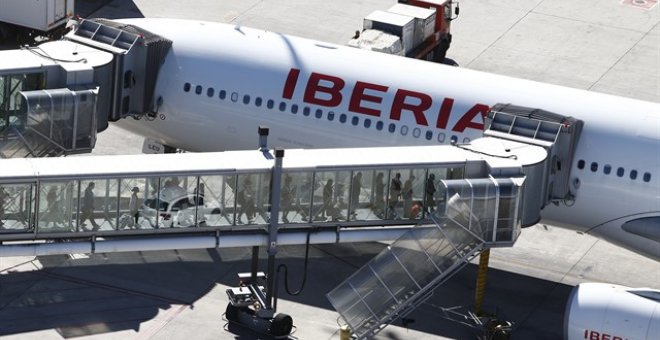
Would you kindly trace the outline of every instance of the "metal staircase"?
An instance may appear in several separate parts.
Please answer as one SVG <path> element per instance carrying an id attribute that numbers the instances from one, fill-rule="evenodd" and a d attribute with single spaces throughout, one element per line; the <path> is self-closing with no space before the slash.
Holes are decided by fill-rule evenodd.
<path id="1" fill-rule="evenodd" d="M 385 249 L 372 260 L 327 294 L 327 298 L 349 326 L 357 339 L 371 338 L 396 319 L 403 318 L 429 298 L 435 290 L 468 263 L 486 247 L 511 246 L 519 234 L 518 205 L 520 188 L 523 180 L 491 179 L 443 181 L 444 198 L 438 204 L 438 209 L 429 216 L 436 225 L 420 225 L 413 228 Z M 512 199 L 514 204 L 499 204 Z"/>
<path id="2" fill-rule="evenodd" d="M 4 132 L 6 138 L 3 138 L 3 142 L 0 142 L 0 158 L 21 158 L 58 156 L 63 155 L 65 150 L 38 133 L 36 130 L 28 129 L 22 132 L 18 132 L 16 128 L 13 127 Z"/>

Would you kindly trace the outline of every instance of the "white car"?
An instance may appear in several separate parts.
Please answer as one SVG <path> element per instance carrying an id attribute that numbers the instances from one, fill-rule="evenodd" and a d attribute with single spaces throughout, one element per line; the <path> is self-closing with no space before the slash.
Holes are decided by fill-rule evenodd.
<path id="1" fill-rule="evenodd" d="M 218 205 L 209 204 L 203 197 L 199 198 L 200 204 L 196 204 L 198 199 L 197 195 L 189 195 L 178 197 L 168 201 L 157 198 L 146 199 L 141 207 L 140 216 L 148 220 L 152 227 L 156 227 L 156 216 L 158 216 L 158 227 L 162 228 L 202 226 L 206 223 L 206 215 L 213 214 L 221 214 L 222 211 Z M 195 225 L 195 211 L 197 211 L 197 220 Z"/>

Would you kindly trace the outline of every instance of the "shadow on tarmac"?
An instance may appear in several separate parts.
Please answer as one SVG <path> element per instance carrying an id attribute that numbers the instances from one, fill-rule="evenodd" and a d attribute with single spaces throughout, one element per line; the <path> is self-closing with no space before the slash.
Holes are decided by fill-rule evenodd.
<path id="1" fill-rule="evenodd" d="M 75 14 L 83 18 L 92 17 L 102 17 L 108 19 L 131 18 L 143 18 L 145 17 L 133 0 L 77 0 L 75 3 Z"/>
<path id="2" fill-rule="evenodd" d="M 51 256 L 39 257 L 35 260 L 43 269 L 28 271 L 11 271 L 0 275 L 0 335 L 18 334 L 45 329 L 56 329 L 64 338 L 107 333 L 131 329 L 139 331 L 142 323 L 153 319 L 162 310 L 177 308 L 194 308 L 195 302 L 207 294 L 218 284 L 234 287 L 237 283 L 237 272 L 250 272 L 251 249 L 223 249 L 95 254 L 87 258 L 71 258 L 67 256 Z M 554 339 L 562 337 L 564 306 L 572 287 L 557 283 L 498 270 L 489 269 L 484 309 L 493 313 L 496 305 L 505 320 L 514 322 L 513 339 Z M 280 313 L 290 314 L 296 320 L 295 310 L 285 310 L 281 303 L 285 300 L 328 310 L 334 310 L 324 295 L 383 249 L 383 245 L 378 243 L 359 244 L 319 245 L 310 247 L 307 285 L 299 296 L 291 296 L 284 292 L 283 277 L 279 278 Z M 464 306 L 469 307 L 473 304 L 477 266 L 468 265 L 436 291 L 430 299 L 407 317 L 409 329 L 452 338 L 472 338 L 475 333 L 471 328 L 445 319 L 440 307 Z M 289 246 L 280 248 L 276 263 L 288 265 L 290 289 L 297 290 L 302 279 L 305 246 Z M 237 338 L 251 338 L 254 334 L 239 327 L 232 327 L 231 331 Z M 376 338 L 397 339 L 397 335 L 386 328 Z M 264 271 L 266 267 L 266 249 L 261 249 L 259 269 Z M 218 306 L 218 322 L 226 306 L 224 299 Z M 394 325 L 403 325 L 399 319 Z"/>

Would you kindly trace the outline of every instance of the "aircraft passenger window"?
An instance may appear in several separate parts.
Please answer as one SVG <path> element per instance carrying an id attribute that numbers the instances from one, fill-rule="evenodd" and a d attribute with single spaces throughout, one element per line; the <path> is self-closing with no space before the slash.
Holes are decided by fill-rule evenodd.
<path id="1" fill-rule="evenodd" d="M 433 136 L 433 135 L 432 131 L 427 131 L 425 135 L 425 137 L 427 140 L 431 140 Z"/>
<path id="2" fill-rule="evenodd" d="M 266 105 L 268 109 L 272 109 L 274 106 L 274 101 L 269 99 L 267 102 L 267 105 Z"/>
<path id="3" fill-rule="evenodd" d="M 226 98 L 226 91 L 222 90 L 219 93 L 219 97 L 222 101 L 223 100 Z"/>
<path id="4" fill-rule="evenodd" d="M 365 128 L 369 128 L 371 125 L 371 120 L 369 119 L 365 119 L 364 122 L 364 126 Z"/>
<path id="5" fill-rule="evenodd" d="M 579 160 L 577 165 L 578 169 L 582 170 L 583 168 L 584 170 L 585 162 L 584 160 L 583 160 Z"/>
<path id="6" fill-rule="evenodd" d="M 258 107 L 260 107 L 262 103 L 262 98 L 260 97 L 256 97 L 255 100 L 255 105 Z"/>
<path id="7" fill-rule="evenodd" d="M 643 178 L 644 182 L 650 182 L 651 178 L 651 174 L 649 172 L 645 172 L 647 173 L 644 173 Z"/>
<path id="8" fill-rule="evenodd" d="M 618 177 L 622 177 L 623 176 L 625 171 L 624 172 L 624 168 L 620 167 L 617 170 L 617 175 Z"/>
<path id="9" fill-rule="evenodd" d="M 444 143 L 446 136 L 444 133 L 439 133 L 437 137 L 438 142 L 440 143 Z"/>
<path id="10" fill-rule="evenodd" d="M 376 124 L 376 129 L 380 131 L 382 130 L 384 125 L 382 121 L 378 121 Z"/>
<path id="11" fill-rule="evenodd" d="M 207 91 L 207 96 L 209 97 L 213 97 L 214 95 L 214 89 L 212 88 L 208 88 Z"/>
<path id="12" fill-rule="evenodd" d="M 421 134 L 421 130 L 418 128 L 414 128 L 413 131 L 413 135 L 415 138 L 419 138 Z"/>
<path id="13" fill-rule="evenodd" d="M 291 108 L 291 112 L 294 114 L 296 114 L 298 111 L 298 105 L 296 104 L 292 104 Z"/>
<path id="14" fill-rule="evenodd" d="M 339 118 L 339 120 L 341 123 L 345 123 L 347 119 L 347 115 L 342 113 Z"/>
<path id="15" fill-rule="evenodd" d="M 322 118 L 323 112 L 321 109 L 317 109 L 315 112 L 315 117 L 318 118 Z"/>
<path id="16" fill-rule="evenodd" d="M 230 98 L 232 102 L 237 102 L 239 96 L 237 92 L 232 92 L 231 96 Z"/>
<path id="17" fill-rule="evenodd" d="M 202 87 L 201 85 L 197 85 L 195 89 L 195 93 L 198 95 L 200 95 L 202 92 Z"/>
<path id="18" fill-rule="evenodd" d="M 286 111 L 286 103 L 284 102 L 280 102 L 279 106 L 279 110 L 282 112 Z"/>
<path id="19" fill-rule="evenodd" d="M 590 168 L 592 172 L 596 172 L 598 169 L 598 163 L 596 162 L 592 162 Z"/>
<path id="20" fill-rule="evenodd" d="M 631 170 L 629 177 L 630 175 L 630 179 L 635 180 L 637 177 L 637 170 Z"/>
<path id="21" fill-rule="evenodd" d="M 608 164 L 606 164 L 603 169 L 604 173 L 606 174 L 610 174 L 611 172 L 611 166 Z"/>
<path id="22" fill-rule="evenodd" d="M 305 116 L 309 116 L 310 112 L 310 108 L 308 107 L 304 107 L 303 111 L 303 115 Z"/>
<path id="23" fill-rule="evenodd" d="M 394 133 L 396 129 L 396 125 L 394 123 L 390 123 L 388 127 L 388 131 L 391 133 Z"/>
<path id="24" fill-rule="evenodd" d="M 352 117 L 352 121 L 351 122 L 353 126 L 357 126 L 359 123 L 359 118 L 357 116 L 353 116 L 355 117 Z"/>
<path id="25" fill-rule="evenodd" d="M 248 95 L 244 95 L 243 98 L 243 102 L 246 106 L 247 105 L 250 103 L 250 96 Z"/>
<path id="26" fill-rule="evenodd" d="M 400 131 L 401 135 L 406 136 L 408 132 L 408 127 L 407 125 L 403 125 L 402 127 L 401 125 L 401 129 Z"/>
<path id="27" fill-rule="evenodd" d="M 333 121 L 334 119 L 335 113 L 333 111 L 329 111 L 327 115 L 327 119 L 330 121 Z"/>
<path id="28" fill-rule="evenodd" d="M 187 82 L 184 85 L 184 92 L 189 92 L 191 89 L 191 84 Z"/>

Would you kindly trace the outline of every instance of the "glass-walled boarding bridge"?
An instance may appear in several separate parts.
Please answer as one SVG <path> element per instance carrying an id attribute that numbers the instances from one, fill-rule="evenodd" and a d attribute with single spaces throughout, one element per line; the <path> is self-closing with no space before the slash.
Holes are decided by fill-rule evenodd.
<path id="1" fill-rule="evenodd" d="M 429 224 L 429 214 L 443 207 L 449 197 L 457 192 L 446 190 L 459 180 L 474 178 L 488 179 L 492 172 L 522 177 L 522 169 L 518 162 L 510 159 L 495 159 L 449 146 L 423 147 L 312 150 L 287 150 L 283 163 L 280 187 L 272 188 L 275 161 L 258 151 L 156 155 L 108 156 L 0 160 L 0 240 L 26 240 L 98 236 L 102 237 L 170 233 L 265 230 L 270 223 L 272 198 L 278 195 L 281 202 L 277 220 L 281 229 L 316 227 L 354 227 Z M 502 219 L 510 218 L 511 214 L 500 214 Z"/>

